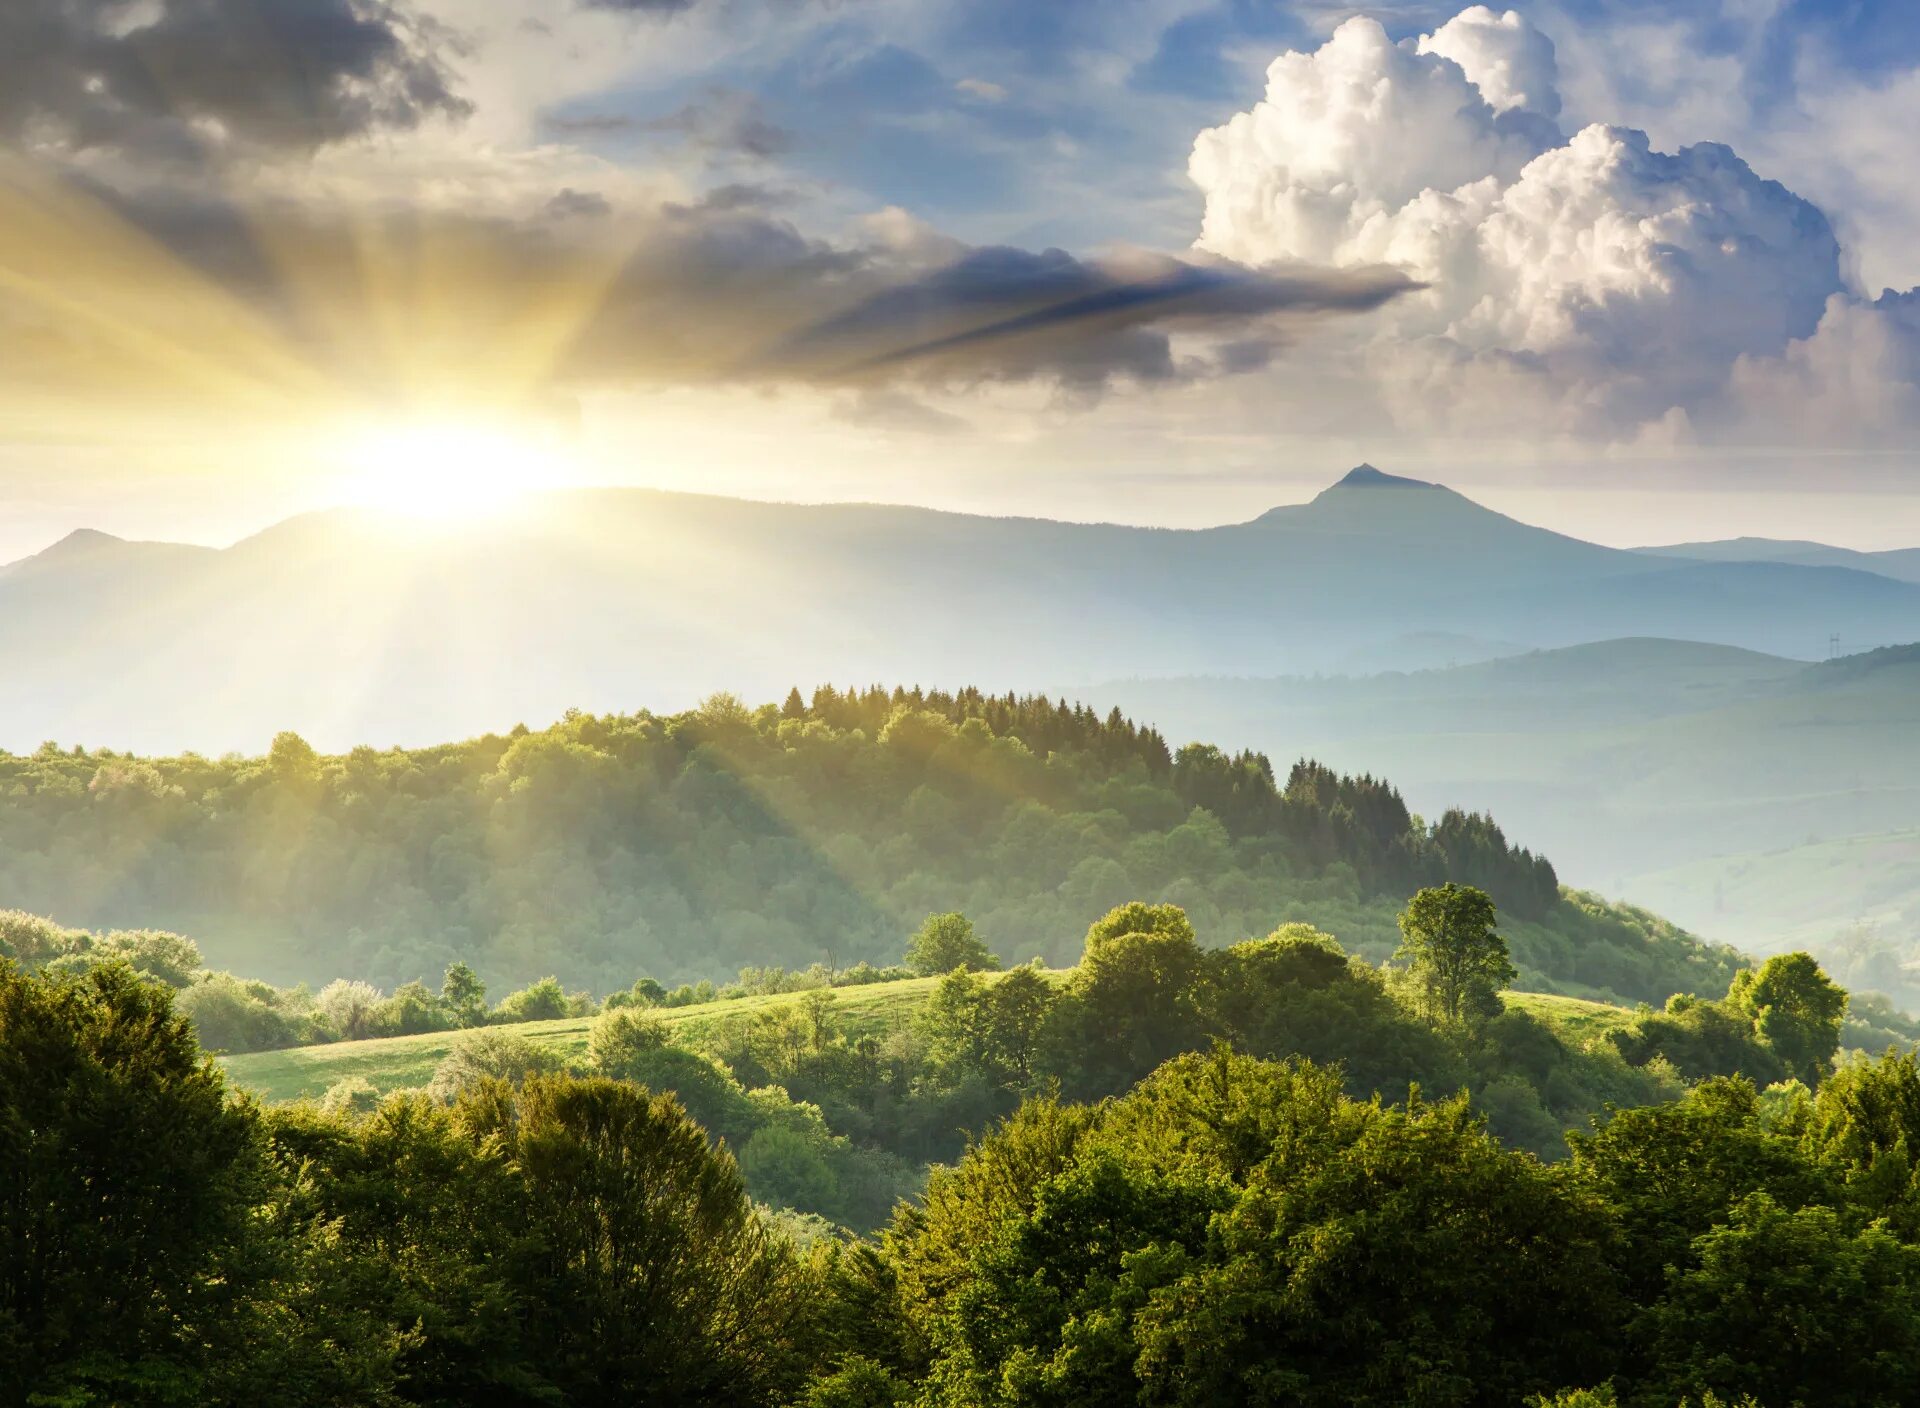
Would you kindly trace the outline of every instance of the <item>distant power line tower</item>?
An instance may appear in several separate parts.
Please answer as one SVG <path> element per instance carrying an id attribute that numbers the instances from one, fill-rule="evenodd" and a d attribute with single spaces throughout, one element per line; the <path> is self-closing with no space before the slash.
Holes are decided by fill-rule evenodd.
<path id="1" fill-rule="evenodd" d="M 1828 660 L 1832 660 L 1838 657 L 1840 653 L 1841 637 L 1837 632 L 1829 635 L 1828 646 Z"/>

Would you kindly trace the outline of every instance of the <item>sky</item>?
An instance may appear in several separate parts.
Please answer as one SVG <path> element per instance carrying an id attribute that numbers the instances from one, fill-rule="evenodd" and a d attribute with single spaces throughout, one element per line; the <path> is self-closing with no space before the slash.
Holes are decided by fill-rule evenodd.
<path id="1" fill-rule="evenodd" d="M 1260 0 L 8 0 L 0 32 L 0 560 L 87 525 L 130 536 L 227 543 L 290 513 L 343 501 L 472 506 L 529 486 L 624 482 L 791 500 L 872 499 L 999 513 L 1189 525 L 1237 520 L 1309 495 L 1359 461 L 1447 483 L 1527 520 L 1621 545 L 1762 533 L 1873 548 L 1920 545 L 1920 9 L 1905 0 L 1553 0 L 1507 8 Z"/>

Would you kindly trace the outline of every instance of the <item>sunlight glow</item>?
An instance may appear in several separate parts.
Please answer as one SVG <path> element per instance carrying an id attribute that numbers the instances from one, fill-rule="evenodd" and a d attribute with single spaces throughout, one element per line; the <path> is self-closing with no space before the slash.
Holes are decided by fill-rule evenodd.
<path id="1" fill-rule="evenodd" d="M 461 521 L 503 513 L 524 495 L 560 484 L 565 476 L 565 458 L 558 447 L 506 426 L 426 420 L 375 428 L 351 439 L 344 455 L 347 471 L 342 498 L 355 505 L 410 518 L 440 521 Z"/>

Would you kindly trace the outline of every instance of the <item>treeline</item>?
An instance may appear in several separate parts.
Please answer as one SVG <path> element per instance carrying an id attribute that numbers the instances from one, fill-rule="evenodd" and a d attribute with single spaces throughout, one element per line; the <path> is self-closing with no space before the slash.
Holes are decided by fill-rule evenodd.
<path id="1" fill-rule="evenodd" d="M 817 692 L 752 710 L 723 695 L 684 715 L 570 716 L 552 727 L 419 750 L 361 748 L 330 758 L 283 734 L 265 758 L 145 758 L 48 746 L 30 756 L 0 755 L 0 891 L 12 905 L 95 931 L 150 924 L 193 936 L 217 967 L 283 984 L 359 977 L 388 991 L 465 961 L 501 992 L 552 973 L 567 991 L 611 992 L 646 976 L 671 988 L 753 968 L 894 964 L 915 921 L 930 910 L 965 910 L 1005 959 L 1071 963 L 1084 917 L 1144 893 L 1182 906 L 1211 946 L 1270 929 L 1276 916 L 1311 914 L 1354 952 L 1379 960 L 1397 943 L 1393 914 L 1414 890 L 1450 879 L 1488 890 L 1508 913 L 1515 960 L 1526 986 L 1661 1003 L 1673 992 L 1719 993 L 1739 962 L 1637 912 L 1561 895 L 1548 862 L 1510 845 L 1490 819 L 1453 812 L 1430 824 L 1411 815 L 1391 786 L 1302 761 L 1281 781 L 1265 758 L 1193 746 L 1172 755 L 1161 736 L 1120 716 L 1041 698 L 879 689 Z"/>
<path id="2" fill-rule="evenodd" d="M 1565 1156 L 1563 1135 L 1605 1109 L 1672 1099 L 1692 1080 L 1737 1074 L 1769 1083 L 1790 1076 L 1814 1087 L 1832 1067 L 1847 997 L 1801 954 L 1773 959 L 1714 1003 L 1716 1043 L 1698 1051 L 1671 1039 L 1670 1017 L 1650 1011 L 1605 1042 L 1570 1042 L 1526 1006 L 1507 1007 L 1498 990 L 1511 971 L 1491 902 L 1479 891 L 1448 886 L 1418 894 L 1403 916 L 1403 946 L 1386 969 L 1350 958 L 1330 936 L 1299 922 L 1222 950 L 1203 950 L 1178 907 L 1134 902 L 1109 912 L 1089 928 L 1079 964 L 1065 973 L 1025 965 L 1002 973 L 962 915 L 930 916 L 909 947 L 919 968 L 946 972 L 910 1019 L 880 1030 L 849 1016 L 841 991 L 809 987 L 790 1002 L 757 1006 L 684 1035 L 634 994 L 596 1020 L 583 1059 L 570 1067 L 551 1049 L 503 1027 L 462 1037 L 419 1092 L 441 1102 L 481 1081 L 570 1073 L 616 1077 L 674 1094 L 698 1123 L 736 1150 L 750 1190 L 760 1200 L 864 1231 L 879 1225 L 925 1164 L 959 1156 L 965 1131 L 982 1129 L 1039 1095 L 1095 1100 L 1122 1093 L 1168 1058 L 1222 1044 L 1258 1058 L 1309 1058 L 1335 1070 L 1355 1097 L 1466 1092 L 1498 1138 L 1551 1159 Z M 357 1076 L 326 1091 L 323 1108 L 370 1110 L 382 1093 Z"/>
<path id="3" fill-rule="evenodd" d="M 1909 1055 L 1812 1068 L 1819 1087 L 1713 1077 L 1679 1098 L 1602 1117 L 1557 1165 L 1501 1146 L 1462 1099 L 1352 1098 L 1337 1071 L 1308 1060 L 1267 1061 L 1224 1045 L 1170 1056 L 1134 1088 L 1097 1102 L 1030 1094 L 864 1240 L 755 1207 L 737 1161 L 670 1097 L 609 1074 L 471 1071 L 442 1091 L 274 1110 L 231 1097 L 173 1005 L 174 990 L 117 961 L 48 975 L 0 965 L 0 1376 L 16 1400 L 77 1405 L 736 1405 L 741 1408 L 980 1408 L 1223 1403 L 1674 1408 L 1683 1402 L 1864 1408 L 1920 1398 L 1920 1066 Z M 1087 1096 L 1117 1089 L 1126 1063 L 1156 1062 L 1177 1018 L 1258 1040 L 1262 1023 L 1310 1034 L 1311 1000 L 1356 970 L 1320 937 L 1298 931 L 1208 956 L 1165 913 L 1144 905 L 1096 925 L 1082 967 L 1050 1007 L 1107 1043 L 1079 1076 Z M 1467 1040 L 1505 1019 L 1481 1000 L 1500 959 L 1466 903 L 1408 910 L 1407 971 L 1435 1039 Z M 1838 1042 L 1838 999 L 1818 971 L 1786 964 L 1722 1000 L 1772 1056 Z M 958 969 L 933 1025 L 959 1062 L 1017 1085 L 1034 1056 L 1020 1009 L 978 1011 L 1019 975 L 976 981 Z M 589 1057 L 601 1072 L 670 1052 L 643 1008 L 604 1015 Z M 1137 1000 L 1189 960 L 1213 977 L 1180 988 L 1191 1002 Z M 1435 1014 L 1458 980 L 1457 1030 Z"/>

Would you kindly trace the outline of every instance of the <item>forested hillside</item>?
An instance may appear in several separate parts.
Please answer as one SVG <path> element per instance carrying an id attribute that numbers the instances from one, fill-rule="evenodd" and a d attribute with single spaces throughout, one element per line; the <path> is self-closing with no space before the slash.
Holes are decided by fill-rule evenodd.
<path id="1" fill-rule="evenodd" d="M 1642 903 L 1694 932 L 1756 954 L 1812 947 L 1830 967 L 1910 1004 L 1920 996 L 1907 965 L 1920 958 L 1920 894 L 1910 830 L 1920 810 L 1920 646 L 1874 650 L 1811 664 L 1690 641 L 1624 638 L 1452 668 L 1366 678 L 1133 680 L 1087 688 L 1081 696 L 1225 747 L 1305 751 L 1339 769 L 1363 765 L 1391 777 L 1415 809 L 1455 805 L 1487 811 L 1553 859 L 1562 880 Z M 1872 974 L 1850 953 L 1863 923 L 1874 926 Z"/>
<path id="2" fill-rule="evenodd" d="M 1740 961 L 1644 914 L 1561 892 L 1549 862 L 1511 844 L 1486 816 L 1414 817 L 1388 782 L 1195 745 L 1174 752 L 1153 729 L 1044 698 L 825 688 L 753 710 L 724 695 L 685 715 L 569 716 L 557 725 L 430 748 L 320 756 L 295 735 L 281 735 L 266 758 L 143 757 L 47 747 L 30 756 L 0 755 L 0 891 L 12 905 L 85 928 L 158 927 L 192 935 L 212 965 L 279 982 L 352 976 L 391 986 L 467 961 L 498 991 L 547 975 L 604 993 L 647 975 L 666 983 L 729 977 L 743 966 L 890 963 L 927 912 L 964 910 L 1001 959 L 1073 963 L 1087 916 L 1141 895 L 1182 904 L 1206 944 L 1227 944 L 1299 917 L 1336 934 L 1352 953 L 1378 960 L 1398 942 L 1393 915 L 1416 888 L 1450 879 L 1483 887 L 1500 903 L 1523 987 L 1659 1002 L 1675 991 L 1721 992 Z"/>

